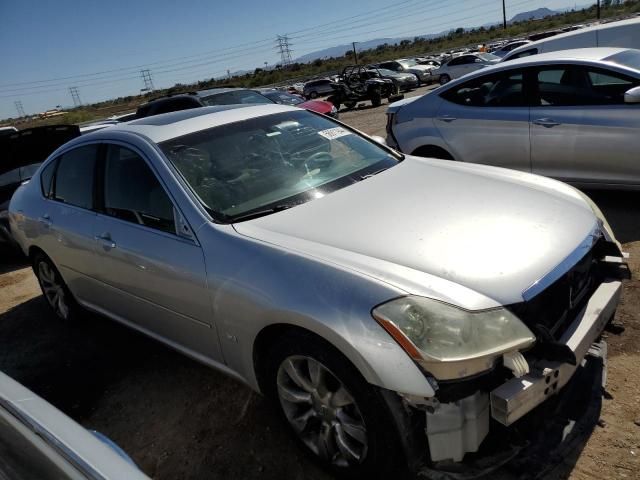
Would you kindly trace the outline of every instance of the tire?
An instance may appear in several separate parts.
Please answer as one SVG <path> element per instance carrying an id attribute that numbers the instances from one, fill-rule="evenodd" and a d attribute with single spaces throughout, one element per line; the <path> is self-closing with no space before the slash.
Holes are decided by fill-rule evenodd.
<path id="1" fill-rule="evenodd" d="M 333 96 L 331 96 L 327 98 L 327 101 L 333 104 L 337 111 L 338 110 L 339 112 L 340 106 L 340 102 L 337 97 Z"/>
<path id="2" fill-rule="evenodd" d="M 34 258 L 32 266 L 43 294 L 47 303 L 57 318 L 65 322 L 72 322 L 79 318 L 81 313 L 81 309 L 63 280 L 59 272 L 53 263 L 47 256 L 42 253 L 37 253 Z"/>
<path id="3" fill-rule="evenodd" d="M 371 103 L 373 107 L 378 107 L 381 105 L 382 99 L 382 98 L 379 92 L 375 92 L 377 93 L 373 93 L 371 99 Z"/>
<path id="4" fill-rule="evenodd" d="M 294 333 L 282 336 L 267 355 L 269 364 L 265 370 L 267 377 L 265 393 L 273 400 L 282 417 L 299 443 L 317 461 L 338 476 L 346 478 L 397 478 L 406 464 L 396 426 L 379 390 L 367 383 L 354 366 L 336 349 L 325 341 L 310 334 Z"/>
<path id="5" fill-rule="evenodd" d="M 439 81 L 440 85 L 444 85 L 450 81 L 451 79 L 449 75 L 445 74 L 444 74 L 439 77 Z"/>
<path id="6" fill-rule="evenodd" d="M 357 102 L 352 101 L 349 101 L 345 102 L 345 107 L 348 109 L 353 109 L 356 105 Z"/>
<path id="7" fill-rule="evenodd" d="M 309 95 L 310 98 L 313 99 L 317 98 L 318 96 L 318 92 L 314 91 L 311 91 Z"/>

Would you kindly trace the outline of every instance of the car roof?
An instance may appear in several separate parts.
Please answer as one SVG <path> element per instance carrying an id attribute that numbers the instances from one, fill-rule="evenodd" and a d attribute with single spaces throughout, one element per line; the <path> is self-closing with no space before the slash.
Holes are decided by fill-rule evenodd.
<path id="1" fill-rule="evenodd" d="M 299 108 L 275 104 L 260 104 L 226 105 L 206 107 L 184 110 L 151 116 L 136 120 L 127 123 L 114 125 L 109 128 L 90 133 L 82 137 L 83 140 L 92 139 L 105 139 L 119 133 L 132 133 L 144 136 L 157 143 L 205 129 L 277 113 L 292 111 L 297 112 L 304 111 Z"/>
<path id="2" fill-rule="evenodd" d="M 239 91 L 252 90 L 247 88 L 233 87 L 218 87 L 220 88 L 215 88 L 204 90 L 200 90 L 196 92 L 198 96 L 205 96 L 221 94 L 234 91 Z"/>
<path id="3" fill-rule="evenodd" d="M 562 39 L 582 35 L 587 35 L 595 30 L 600 30 L 619 27 L 629 25 L 639 24 L 638 26 L 640 29 L 640 19 L 636 18 L 615 21 L 593 25 L 575 30 L 561 33 L 534 41 L 526 45 L 521 46 L 513 50 L 506 56 L 504 61 L 514 61 L 509 59 L 521 52 L 552 41 L 555 42 Z"/>

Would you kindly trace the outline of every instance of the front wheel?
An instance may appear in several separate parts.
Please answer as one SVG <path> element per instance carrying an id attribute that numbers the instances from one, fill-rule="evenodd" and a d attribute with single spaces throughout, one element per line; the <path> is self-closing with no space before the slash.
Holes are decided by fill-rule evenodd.
<path id="1" fill-rule="evenodd" d="M 339 112 L 340 106 L 340 102 L 336 96 L 331 96 L 326 100 L 329 102 L 333 104 L 337 111 L 338 110 Z"/>
<path id="2" fill-rule="evenodd" d="M 275 398 L 282 415 L 298 440 L 316 459 L 335 473 L 350 478 L 382 478 L 394 476 L 403 457 L 398 436 L 387 407 L 374 387 L 368 384 L 344 356 L 324 341 L 305 335 L 296 335 L 281 339 L 271 352 L 271 394 Z"/>
<path id="3" fill-rule="evenodd" d="M 371 103 L 373 107 L 377 107 L 381 105 L 382 99 L 381 94 L 378 92 L 374 92 L 371 97 Z"/>
<path id="4" fill-rule="evenodd" d="M 440 85 L 443 85 L 447 83 L 451 80 L 450 76 L 446 74 L 444 74 L 440 76 L 439 81 Z"/>

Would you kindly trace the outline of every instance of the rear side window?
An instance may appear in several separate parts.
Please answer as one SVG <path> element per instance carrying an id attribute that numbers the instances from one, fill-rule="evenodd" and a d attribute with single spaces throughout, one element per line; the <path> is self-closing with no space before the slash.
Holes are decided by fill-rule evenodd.
<path id="1" fill-rule="evenodd" d="M 517 70 L 479 77 L 452 88 L 441 94 L 442 97 L 449 101 L 460 105 L 476 107 L 514 107 L 527 105 L 523 89 L 523 74 L 521 70 Z"/>
<path id="2" fill-rule="evenodd" d="M 104 209 L 106 214 L 129 222 L 171 233 L 175 233 L 175 228 L 172 202 L 158 180 L 145 161 L 136 153 L 128 149 L 114 145 L 109 145 L 107 152 L 104 180 Z"/>
<path id="3" fill-rule="evenodd" d="M 58 160 L 58 158 L 48 164 L 43 170 L 40 176 L 41 186 L 43 196 L 49 198 L 52 193 L 53 181 L 53 177 Z"/>
<path id="4" fill-rule="evenodd" d="M 77 148 L 66 153 L 60 158 L 59 163 L 55 177 L 54 192 L 54 198 L 59 201 L 72 205 L 84 208 L 91 209 L 93 205 L 93 189 L 95 165 L 98 153 L 98 145 L 90 145 Z"/>

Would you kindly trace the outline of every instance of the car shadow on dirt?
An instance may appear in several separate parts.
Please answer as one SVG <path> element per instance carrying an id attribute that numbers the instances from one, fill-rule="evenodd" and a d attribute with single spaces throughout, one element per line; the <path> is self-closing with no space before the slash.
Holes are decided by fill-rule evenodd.
<path id="1" fill-rule="evenodd" d="M 28 259 L 19 251 L 9 248 L 4 245 L 0 245 L 0 274 L 8 273 L 19 269 L 28 266 Z"/>
<path id="2" fill-rule="evenodd" d="M 585 192 L 598 206 L 602 211 L 612 228 L 618 240 L 622 243 L 632 242 L 640 240 L 640 192 L 630 191 L 585 190 Z"/>
<path id="3" fill-rule="evenodd" d="M 128 328 L 96 315 L 86 313 L 76 324 L 64 324 L 51 315 L 43 297 L 36 297 L 17 306 L 0 315 L 0 370 L 16 379 L 84 426 L 101 432 L 119 444 L 149 476 L 158 479 L 204 479 L 215 478 L 274 479 L 293 478 L 319 480 L 331 478 L 311 462 L 306 454 L 294 443 L 272 404 L 242 384 L 212 369 L 202 365 Z"/>

